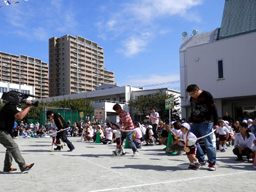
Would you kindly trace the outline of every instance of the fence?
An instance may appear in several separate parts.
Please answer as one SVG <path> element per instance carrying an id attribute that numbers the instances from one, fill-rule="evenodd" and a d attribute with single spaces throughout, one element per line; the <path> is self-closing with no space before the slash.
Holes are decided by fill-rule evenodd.
<path id="1" fill-rule="evenodd" d="M 91 120 L 93 114 L 90 114 L 85 111 L 80 111 L 68 109 L 52 109 L 50 110 L 56 113 L 60 113 L 58 114 L 62 115 L 65 120 L 66 121 L 70 120 L 72 125 L 76 120 L 81 121 L 79 120 L 84 120 L 86 123 L 86 116 L 89 116 Z M 45 125 L 47 123 L 46 110 L 45 110 L 41 112 L 40 113 L 40 123 L 41 125 Z"/>

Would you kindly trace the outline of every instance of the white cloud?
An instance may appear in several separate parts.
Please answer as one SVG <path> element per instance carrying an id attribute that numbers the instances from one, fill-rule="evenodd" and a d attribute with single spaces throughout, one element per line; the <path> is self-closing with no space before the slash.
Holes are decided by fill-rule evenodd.
<path id="1" fill-rule="evenodd" d="M 116 20 L 111 20 L 107 22 L 107 29 L 109 30 L 113 30 L 116 24 L 117 24 Z"/>
<path id="2" fill-rule="evenodd" d="M 148 39 L 152 36 L 150 35 L 152 34 L 144 32 L 146 33 L 142 33 L 137 36 L 131 37 L 127 40 L 122 43 L 123 47 L 120 52 L 122 52 L 125 56 L 130 57 L 141 52 L 145 51 L 145 49 L 148 43 Z"/>
<path id="3" fill-rule="evenodd" d="M 66 4 L 63 0 L 56 0 L 54 1 L 50 1 L 49 6 L 42 8 L 33 9 L 33 6 L 22 7 L 23 9 L 19 6 L 11 6 L 11 17 L 9 15 L 5 15 L 6 18 L 10 18 L 12 19 L 6 19 L 12 28 L 11 31 L 17 35 L 19 35 L 29 39 L 33 39 L 38 40 L 47 41 L 52 34 L 61 33 L 67 33 L 71 31 L 75 31 L 75 27 L 77 26 L 77 22 L 75 18 L 75 14 L 72 10 L 72 5 L 68 6 Z"/>
<path id="4" fill-rule="evenodd" d="M 44 29 L 46 28 L 40 27 L 36 27 L 38 28 L 34 28 L 33 31 L 33 35 L 36 39 L 41 40 L 49 39 L 49 34 L 48 30 Z"/>
<path id="5" fill-rule="evenodd" d="M 203 0 L 140 0 L 134 0 L 129 3 L 124 3 L 120 5 L 120 6 L 115 13 L 111 12 L 106 20 L 106 17 L 99 22 L 97 26 L 98 26 L 101 32 L 99 37 L 104 37 L 104 40 L 107 40 L 107 37 L 114 38 L 121 36 L 125 36 L 127 40 L 122 43 L 121 52 L 126 56 L 130 57 L 136 54 L 146 50 L 146 46 L 150 43 L 155 34 L 164 34 L 171 30 L 166 28 L 162 29 L 158 23 L 158 19 L 163 19 L 161 18 L 177 15 L 183 18 L 191 21 L 200 22 L 200 17 L 187 11 L 193 7 L 201 4 Z M 147 31 L 146 35 L 147 34 L 151 34 L 149 36 L 145 36 L 145 33 L 141 33 L 141 31 Z"/>

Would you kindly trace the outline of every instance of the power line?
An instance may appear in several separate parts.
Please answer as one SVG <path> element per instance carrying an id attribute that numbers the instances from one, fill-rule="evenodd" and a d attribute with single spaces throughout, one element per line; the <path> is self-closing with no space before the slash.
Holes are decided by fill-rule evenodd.
<path id="1" fill-rule="evenodd" d="M 178 79 L 177 81 L 172 81 L 166 82 L 155 84 L 147 85 L 139 86 L 134 86 L 139 88 L 140 87 L 149 87 L 163 85 L 168 84 L 172 84 L 180 82 Z"/>

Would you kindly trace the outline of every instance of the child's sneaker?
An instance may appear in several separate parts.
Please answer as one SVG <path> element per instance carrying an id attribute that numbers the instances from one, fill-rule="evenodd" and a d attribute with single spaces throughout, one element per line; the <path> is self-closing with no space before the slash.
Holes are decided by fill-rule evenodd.
<path id="1" fill-rule="evenodd" d="M 3 172 L 5 174 L 13 173 L 13 172 L 17 171 L 17 169 L 12 167 L 12 166 L 8 169 L 4 169 Z"/>
<path id="2" fill-rule="evenodd" d="M 194 168 L 192 169 L 196 170 L 199 169 L 201 165 L 199 164 L 201 163 L 195 163 Z"/>
<path id="3" fill-rule="evenodd" d="M 190 164 L 188 167 L 188 169 L 194 169 L 195 167 L 195 165 L 194 164 Z"/>
<path id="4" fill-rule="evenodd" d="M 112 151 L 113 155 L 113 156 L 117 156 L 117 155 L 116 151 Z"/>
<path id="5" fill-rule="evenodd" d="M 208 168 L 209 171 L 215 171 L 216 169 L 215 165 L 211 163 L 209 163 Z"/>
<path id="6" fill-rule="evenodd" d="M 28 173 L 28 172 L 34 165 L 34 163 L 30 164 L 27 164 L 25 168 L 21 171 L 22 174 L 27 173 Z"/>
<path id="7" fill-rule="evenodd" d="M 121 155 L 122 156 L 126 154 L 126 152 L 122 152 Z"/>

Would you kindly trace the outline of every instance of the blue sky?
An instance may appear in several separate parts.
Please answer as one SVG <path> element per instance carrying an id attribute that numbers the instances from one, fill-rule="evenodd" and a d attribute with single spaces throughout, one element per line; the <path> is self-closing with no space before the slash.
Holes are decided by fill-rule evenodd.
<path id="1" fill-rule="evenodd" d="M 179 78 L 179 49 L 182 38 L 182 32 L 186 31 L 190 36 L 195 28 L 200 33 L 204 33 L 215 29 L 221 26 L 221 22 L 225 0 L 28 0 L 27 2 L 20 0 L 18 4 L 13 4 L 6 6 L 3 0 L 0 0 L 0 43 L 0 51 L 16 55 L 25 55 L 37 58 L 48 63 L 48 39 L 52 37 L 60 37 L 67 34 L 74 36 L 78 35 L 95 42 L 104 49 L 104 64 L 106 69 L 115 73 L 115 82 L 119 85 L 130 85 L 135 87 L 139 87 L 143 86 L 147 89 L 153 89 L 163 87 L 178 90 L 180 89 Z"/>

